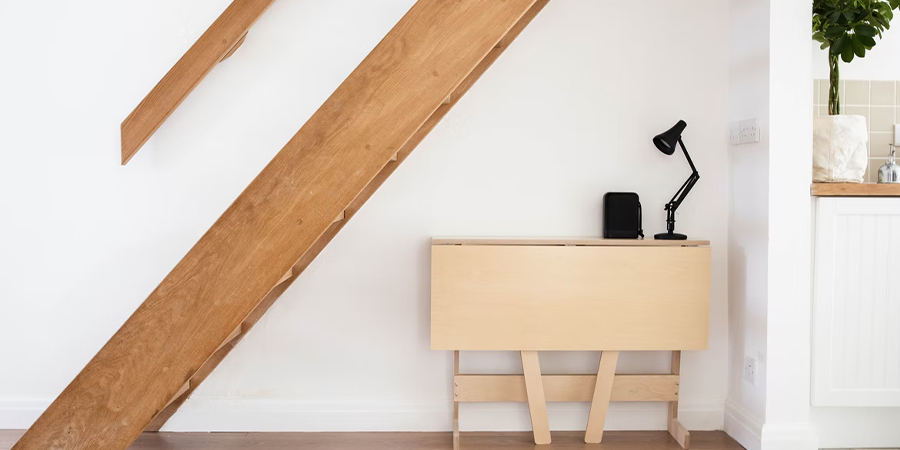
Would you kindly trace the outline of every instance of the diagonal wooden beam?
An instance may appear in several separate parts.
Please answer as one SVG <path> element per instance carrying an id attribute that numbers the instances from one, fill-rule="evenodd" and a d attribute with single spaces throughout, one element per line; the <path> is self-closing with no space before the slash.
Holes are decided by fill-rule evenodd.
<path id="1" fill-rule="evenodd" d="M 191 379 L 191 385 L 187 392 L 170 403 L 156 416 L 145 431 L 159 431 L 165 423 L 183 404 L 200 384 L 222 361 L 248 330 L 252 328 L 268 309 L 305 269 L 381 185 L 399 166 L 416 147 L 487 70 L 507 47 L 494 47 L 453 92 L 453 102 L 445 101 L 422 125 L 411 138 L 391 159 L 342 214 L 291 269 L 291 276 L 284 277 L 242 323 L 243 333 L 238 337 L 231 336 L 214 355 L 209 358 Z M 502 42 L 511 43 L 544 7 L 550 0 L 537 0 L 529 10 L 504 37 Z"/>
<path id="2" fill-rule="evenodd" d="M 231 349 L 225 342 L 239 340 L 348 220 L 502 52 L 504 38 L 516 35 L 547 0 L 420 0 L 411 9 L 255 179 L 17 443 L 15 450 L 54 448 L 112 450 L 125 449 L 173 400 L 185 399 Z M 292 277 L 279 284 L 289 270 Z M 450 95 L 452 104 L 442 104 Z"/>
<path id="3" fill-rule="evenodd" d="M 601 355 L 598 373 L 594 390 L 592 396 L 591 405 L 585 438 L 585 443 L 590 444 L 599 444 L 602 440 L 605 422 L 614 385 L 616 367 L 619 355 L 619 351 L 608 351 L 604 350 Z"/>
<path id="4" fill-rule="evenodd" d="M 169 71 L 121 124 L 121 149 L 122 165 L 126 164 L 170 115 L 202 80 L 217 64 L 230 56 L 243 42 L 248 30 L 275 0 L 234 0 L 229 6 Z"/>
<path id="5" fill-rule="evenodd" d="M 542 445 L 551 443 L 551 436 L 549 426 L 543 383 L 539 361 L 538 352 L 534 351 L 520 351 L 521 356 L 527 396 L 535 444 Z"/>

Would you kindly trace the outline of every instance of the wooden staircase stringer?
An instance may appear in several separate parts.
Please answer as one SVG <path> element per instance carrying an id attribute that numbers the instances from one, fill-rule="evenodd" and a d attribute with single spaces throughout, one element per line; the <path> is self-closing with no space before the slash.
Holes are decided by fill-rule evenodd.
<path id="1" fill-rule="evenodd" d="M 185 398 L 218 363 L 208 364 L 214 354 L 224 357 L 230 346 L 221 344 L 241 328 L 233 343 L 245 335 L 244 321 L 262 315 L 261 300 L 270 305 L 286 286 L 271 290 L 283 276 L 300 261 L 305 267 L 345 221 L 333 222 L 357 200 L 365 200 L 389 173 L 383 171 L 402 147 L 412 148 L 425 134 L 422 124 L 437 122 L 436 110 L 485 59 L 498 43 L 535 4 L 535 0 L 477 1 L 425 0 L 417 2 L 251 183 L 20 439 L 14 450 L 56 449 L 124 450 L 174 398 Z"/>
<path id="2" fill-rule="evenodd" d="M 485 57 L 421 126 L 352 202 L 345 209 L 317 241 L 265 297 L 234 332 L 193 376 L 186 382 L 189 388 L 178 395 L 162 410 L 156 416 L 145 431 L 158 432 L 162 427 L 188 399 L 196 388 L 204 381 L 254 325 L 259 321 L 269 308 L 309 265 L 374 193 L 437 125 L 499 57 L 503 52 L 539 13 L 550 0 L 537 0 L 534 4 Z"/>

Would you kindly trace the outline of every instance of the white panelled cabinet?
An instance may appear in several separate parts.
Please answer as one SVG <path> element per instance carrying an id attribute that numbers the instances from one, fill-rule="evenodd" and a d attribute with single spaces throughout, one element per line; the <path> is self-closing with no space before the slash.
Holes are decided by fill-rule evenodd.
<path id="1" fill-rule="evenodd" d="M 900 198 L 821 197 L 816 200 L 813 312 L 812 404 L 816 406 L 900 406 Z"/>

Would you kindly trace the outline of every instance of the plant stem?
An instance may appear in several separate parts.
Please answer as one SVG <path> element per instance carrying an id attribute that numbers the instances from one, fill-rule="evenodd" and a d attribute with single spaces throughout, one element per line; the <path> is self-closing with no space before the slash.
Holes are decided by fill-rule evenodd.
<path id="1" fill-rule="evenodd" d="M 830 85 L 828 103 L 828 107 L 829 115 L 839 115 L 841 112 L 841 108 L 839 88 L 839 56 L 832 53 L 829 47 L 829 60 L 830 72 L 829 77 Z"/>

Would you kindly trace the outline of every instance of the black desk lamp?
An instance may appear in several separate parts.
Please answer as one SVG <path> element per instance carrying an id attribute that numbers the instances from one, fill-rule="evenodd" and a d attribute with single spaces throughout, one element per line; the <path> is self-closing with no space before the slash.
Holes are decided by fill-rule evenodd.
<path id="1" fill-rule="evenodd" d="M 687 236 L 683 234 L 674 233 L 675 219 L 675 212 L 684 199 L 699 179 L 699 174 L 692 161 L 681 139 L 681 135 L 687 125 L 683 120 L 679 120 L 671 129 L 653 138 L 653 142 L 658 149 L 663 153 L 667 155 L 671 155 L 675 152 L 676 144 L 680 144 L 686 158 L 692 170 L 692 174 L 689 177 L 673 197 L 665 206 L 667 213 L 667 232 L 656 234 L 654 239 L 669 240 L 686 240 Z"/>

